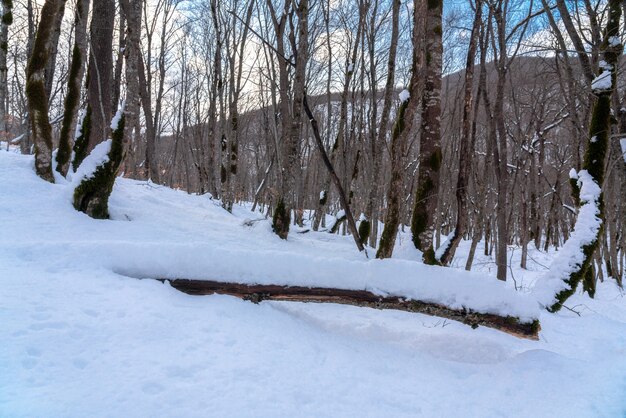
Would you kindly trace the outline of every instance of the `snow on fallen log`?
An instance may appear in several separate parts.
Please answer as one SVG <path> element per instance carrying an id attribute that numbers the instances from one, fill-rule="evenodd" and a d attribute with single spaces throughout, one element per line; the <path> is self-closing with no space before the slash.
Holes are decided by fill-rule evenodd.
<path id="1" fill-rule="evenodd" d="M 135 245 L 127 241 L 123 246 L 117 245 L 106 250 L 110 255 L 109 267 L 118 273 L 135 278 L 184 279 L 201 281 L 210 280 L 248 285 L 339 289 L 347 291 L 364 291 L 381 298 L 391 297 L 437 305 L 456 311 L 489 314 L 504 318 L 516 318 L 521 324 L 532 324 L 539 316 L 540 307 L 534 299 L 509 287 L 503 282 L 473 273 L 435 266 L 429 266 L 413 261 L 393 259 L 379 260 L 348 260 L 338 257 L 321 257 L 301 252 L 289 252 L 239 248 L 226 248 L 198 243 L 168 245 L 143 243 Z"/>
<path id="2" fill-rule="evenodd" d="M 371 292 L 363 290 L 351 290 L 331 288 L 266 285 L 256 285 L 203 280 L 176 279 L 172 280 L 160 279 L 160 281 L 167 282 L 175 289 L 191 295 L 199 295 L 222 294 L 234 296 L 257 303 L 265 300 L 343 304 L 380 309 L 390 309 L 421 313 L 453 320 L 460 322 L 475 328 L 485 326 L 522 338 L 537 339 L 540 328 L 538 321 L 522 322 L 517 318 L 480 313 L 464 309 L 452 309 L 442 305 L 415 300 L 408 300 L 402 297 L 392 296 L 382 297 Z"/>

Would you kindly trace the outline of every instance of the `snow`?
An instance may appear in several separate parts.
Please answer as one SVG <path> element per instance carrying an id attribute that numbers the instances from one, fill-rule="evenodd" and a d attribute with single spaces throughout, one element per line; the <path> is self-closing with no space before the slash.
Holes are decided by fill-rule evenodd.
<path id="1" fill-rule="evenodd" d="M 556 256 L 549 270 L 542 279 L 538 281 L 533 292 L 538 301 L 545 306 L 550 306 L 556 302 L 555 295 L 569 286 L 565 281 L 569 279 L 571 273 L 581 265 L 584 259 L 584 255 L 581 248 L 586 245 L 591 244 L 596 238 L 602 222 L 599 217 L 600 211 L 598 205 L 598 200 L 602 190 L 586 170 L 580 170 L 577 174 L 580 193 L 581 206 L 579 210 L 574 230 Z"/>
<path id="2" fill-rule="evenodd" d="M 622 138 L 621 140 L 620 138 L 620 143 L 622 151 L 622 154 L 624 158 L 625 164 L 626 162 L 626 138 Z"/>
<path id="3" fill-rule="evenodd" d="M 405 102 L 410 99 L 410 94 L 408 90 L 406 88 L 399 93 L 399 97 L 400 101 L 404 103 Z"/>
<path id="4" fill-rule="evenodd" d="M 455 230 L 452 230 L 446 237 L 442 244 L 437 248 L 435 252 L 435 256 L 437 260 L 440 260 L 443 255 L 450 245 L 451 243 L 452 237 L 454 236 Z"/>
<path id="5" fill-rule="evenodd" d="M 600 284 L 594 301 L 577 293 L 569 301 L 581 316 L 567 311 L 554 315 L 525 304 L 532 298 L 493 278 L 491 259 L 476 259 L 476 274 L 427 266 L 406 259 L 364 260 L 349 237 L 311 231 L 307 234 L 292 233 L 286 242 L 274 236 L 268 219 L 245 225 L 252 212 L 236 204 L 232 216 L 210 199 L 143 182 L 118 178 L 110 202 L 111 221 L 93 220 L 74 210 L 65 197 L 69 184 L 50 184 L 35 177 L 32 158 L 0 151 L 0 330 L 0 417 L 49 416 L 78 417 L 139 416 L 165 417 L 244 416 L 258 417 L 293 416 L 452 416 L 487 417 L 569 416 L 576 417 L 623 416 L 626 412 L 626 355 L 626 298 L 610 280 Z M 523 340 L 483 327 L 474 330 L 461 324 L 419 314 L 338 305 L 266 302 L 257 305 L 227 296 L 188 296 L 154 280 L 137 280 L 132 277 L 182 277 L 332 285 L 359 285 L 380 291 L 405 291 L 470 306 L 505 309 L 499 298 L 512 303 L 511 309 L 529 310 L 538 315 L 543 327 L 540 341 Z M 531 249 L 527 272 L 512 266 L 517 282 L 528 288 L 544 272 L 539 263 L 548 265 L 552 255 Z M 414 256 L 411 241 L 401 232 L 397 254 Z M 470 243 L 462 242 L 453 265 L 462 265 Z M 512 263 L 518 263 L 520 252 L 512 253 Z M 594 193 L 584 188 L 582 195 Z"/>
<path id="6" fill-rule="evenodd" d="M 593 91 L 603 91 L 610 90 L 612 85 L 611 76 L 612 72 L 606 69 L 592 81 L 592 85 L 591 87 Z"/>
<path id="7" fill-rule="evenodd" d="M 621 41 L 619 37 L 617 36 L 610 36 L 608 40 L 610 46 L 615 47 L 621 45 Z"/>
<path id="8" fill-rule="evenodd" d="M 346 214 L 344 210 L 342 209 L 338 211 L 335 217 L 336 217 L 337 220 L 340 220 L 346 217 Z"/>
<path id="9" fill-rule="evenodd" d="M 114 131 L 118 129 L 119 123 L 123 115 L 125 106 L 125 101 L 121 101 L 121 102 L 118 109 L 111 122 L 110 127 L 112 131 Z"/>
<path id="10" fill-rule="evenodd" d="M 77 140 L 82 134 L 82 127 L 86 113 L 86 110 L 82 109 L 81 109 L 78 114 L 76 127 L 75 130 L 74 139 Z"/>
<path id="11" fill-rule="evenodd" d="M 97 168 L 109 161 L 108 155 L 112 143 L 111 138 L 95 146 L 91 152 L 82 162 L 76 171 L 72 176 L 72 192 L 84 179 L 88 179 L 92 178 Z"/>

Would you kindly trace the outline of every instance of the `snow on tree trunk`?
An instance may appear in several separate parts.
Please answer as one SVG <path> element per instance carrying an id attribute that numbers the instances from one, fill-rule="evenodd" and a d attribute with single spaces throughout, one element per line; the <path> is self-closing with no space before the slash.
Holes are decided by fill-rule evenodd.
<path id="1" fill-rule="evenodd" d="M 90 154 L 83 161 L 77 171 L 73 176 L 73 183 L 77 185 L 74 191 L 73 200 L 74 208 L 96 219 L 109 219 L 108 200 L 114 184 L 117 172 L 123 157 L 123 141 L 125 121 L 124 108 L 123 103 L 110 124 L 112 133 L 111 139 L 98 144 Z"/>
<path id="2" fill-rule="evenodd" d="M 575 195 L 580 201 L 580 207 L 574 230 L 554 261 L 546 279 L 538 284 L 535 290 L 540 301 L 552 312 L 560 310 L 564 303 L 575 291 L 580 281 L 583 281 L 584 288 L 593 298 L 595 291 L 595 278 L 591 269 L 594 254 L 598 246 L 603 229 L 603 199 L 601 187 L 604 181 L 605 165 L 611 127 L 611 97 L 616 85 L 618 60 L 624 48 L 619 41 L 620 32 L 621 4 L 620 0 L 610 0 L 608 19 L 601 48 L 605 59 L 600 63 L 601 72 L 591 83 L 593 93 L 598 97 L 593 105 L 587 148 L 584 158 L 582 170 L 577 173 L 571 173 L 569 177 L 576 181 Z"/>

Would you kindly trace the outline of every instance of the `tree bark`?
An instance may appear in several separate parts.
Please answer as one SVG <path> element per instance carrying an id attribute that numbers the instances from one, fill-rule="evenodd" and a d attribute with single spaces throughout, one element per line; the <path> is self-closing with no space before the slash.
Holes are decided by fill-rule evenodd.
<path id="1" fill-rule="evenodd" d="M 382 297 L 366 290 L 352 290 L 329 288 L 271 285 L 250 285 L 235 283 L 198 280 L 176 279 L 172 280 L 158 279 L 163 282 L 167 282 L 174 288 L 182 292 L 192 295 L 226 294 L 257 303 L 267 300 L 322 303 L 333 303 L 382 309 L 391 309 L 436 316 L 457 321 L 475 328 L 482 326 L 493 328 L 517 337 L 537 340 L 540 327 L 538 320 L 530 322 L 522 322 L 513 317 L 504 317 L 492 314 L 480 313 L 465 309 L 453 309 L 439 304 L 414 300 L 407 300 L 403 297 L 393 296 Z"/>
<path id="2" fill-rule="evenodd" d="M 116 175 L 124 155 L 124 134 L 125 118 L 122 106 L 118 111 L 115 124 L 111 122 L 111 82 L 113 73 L 112 42 L 115 14 L 115 5 L 114 0 L 100 0 L 95 2 L 91 27 L 91 49 L 89 69 L 88 96 L 88 111 L 86 121 L 83 125 L 83 133 L 88 132 L 87 150 L 91 151 L 97 144 L 111 138 L 111 144 L 108 154 L 108 160 L 97 166 L 91 177 L 82 179 L 74 191 L 74 208 L 92 217 L 98 219 L 105 219 L 109 218 L 108 205 L 108 200 L 114 184 Z"/>
<path id="3" fill-rule="evenodd" d="M 56 168 L 61 175 L 66 175 L 69 167 L 75 131 L 76 131 L 77 115 L 80 105 L 81 87 L 83 80 L 85 70 L 87 55 L 87 37 L 86 30 L 90 4 L 90 0 L 77 0 L 75 8 L 75 43 L 73 49 L 68 80 L 68 85 L 64 105 L 64 114 L 59 139 L 59 147 L 56 158 L 57 165 Z"/>
<path id="4" fill-rule="evenodd" d="M 57 17 L 64 6 L 66 0 L 46 0 L 41 11 L 41 17 L 31 56 L 27 68 L 26 94 L 28 103 L 33 139 L 35 147 L 35 171 L 43 179 L 50 182 L 54 182 L 52 170 L 52 133 L 48 115 L 48 98 L 45 87 L 45 71 L 52 48 L 52 39 L 56 24 L 60 21 Z"/>
<path id="5" fill-rule="evenodd" d="M 90 31 L 90 52 L 87 97 L 89 106 L 91 110 L 91 123 L 89 134 L 87 151 L 90 152 L 99 143 L 110 137 L 110 123 L 112 116 L 111 91 L 113 70 L 112 45 L 115 11 L 115 0 L 99 0 L 94 2 L 93 13 Z"/>
<path id="6" fill-rule="evenodd" d="M 620 0 L 610 0 L 608 6 L 608 19 L 601 47 L 606 65 L 601 71 L 606 77 L 606 71 L 610 72 L 610 84 L 609 89 L 601 86 L 592 90 L 597 97 L 593 107 L 588 141 L 582 168 L 588 172 L 592 179 L 598 186 L 602 187 L 605 174 L 605 165 L 606 157 L 609 146 L 609 135 L 611 131 L 611 98 L 617 83 L 618 62 L 623 50 L 623 46 L 620 41 L 620 20 L 622 11 Z M 601 223 L 596 235 L 592 241 L 585 244 L 579 250 L 584 254 L 583 261 L 571 271 L 568 278 L 565 282 L 567 287 L 555 295 L 556 302 L 547 308 L 550 312 L 555 312 L 560 310 L 564 303 L 576 290 L 578 284 L 582 279 L 584 288 L 592 298 L 595 293 L 595 282 L 592 267 L 594 254 L 598 247 L 600 237 L 603 235 L 603 197 L 601 193 L 595 202 L 587 202 L 597 206 Z M 575 229 L 579 226 L 577 221 Z"/>
<path id="7" fill-rule="evenodd" d="M 55 17 L 54 28 L 51 34 L 50 43 L 50 52 L 45 71 L 45 86 L 46 96 L 49 102 L 52 98 L 52 92 L 55 72 L 59 38 L 60 38 L 61 28 L 64 15 L 65 5 L 64 1 Z"/>
<path id="8" fill-rule="evenodd" d="M 8 119 L 7 110 L 8 79 L 7 78 L 8 72 L 7 63 L 8 41 L 8 29 L 13 21 L 12 9 L 13 5 L 11 0 L 2 0 L 2 16 L 0 24 L 0 139 L 9 142 L 9 136 L 7 120 Z"/>
<path id="9" fill-rule="evenodd" d="M 426 5 L 425 44 L 425 84 L 422 96 L 422 113 L 420 133 L 420 162 L 411 227 L 413 241 L 417 249 L 422 251 L 424 264 L 440 264 L 435 255 L 435 250 L 433 244 L 439 185 L 439 172 L 442 158 L 441 149 L 441 95 L 442 61 L 443 46 L 442 41 L 442 0 L 428 0 Z"/>
<path id="10" fill-rule="evenodd" d="M 125 125 L 123 137 L 123 152 L 125 156 L 131 148 L 133 133 L 140 117 L 139 71 L 139 59 L 140 53 L 142 4 L 143 0 L 122 0 L 121 5 L 127 22 L 124 54 L 126 65 L 125 69 L 126 89 L 125 110 L 124 108 L 125 121 Z"/>

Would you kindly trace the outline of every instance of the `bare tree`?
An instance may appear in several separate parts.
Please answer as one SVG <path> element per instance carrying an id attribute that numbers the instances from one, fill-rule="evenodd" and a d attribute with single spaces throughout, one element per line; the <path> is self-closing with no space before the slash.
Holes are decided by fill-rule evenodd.
<path id="1" fill-rule="evenodd" d="M 35 149 L 35 165 L 36 173 L 42 178 L 50 182 L 54 182 L 52 170 L 52 132 L 48 115 L 48 100 L 45 87 L 45 71 L 52 48 L 52 38 L 56 29 L 55 25 L 61 23 L 58 17 L 64 6 L 66 0 L 46 0 L 41 12 L 41 18 L 27 70 L 26 94 L 28 99 L 29 112 Z"/>
<path id="2" fill-rule="evenodd" d="M 424 71 L 425 83 L 422 95 L 422 109 L 420 133 L 420 163 L 415 196 L 415 204 L 411 224 L 411 228 L 414 244 L 423 254 L 423 261 L 427 264 L 440 264 L 435 255 L 434 246 L 435 217 L 437 209 L 437 199 L 439 183 L 439 171 L 441 164 L 441 88 L 443 43 L 442 42 L 442 22 L 443 0 L 429 0 L 426 5 L 425 12 L 425 66 Z"/>
<path id="3" fill-rule="evenodd" d="M 61 130 L 59 137 L 59 146 L 56 158 L 56 168 L 59 173 L 63 175 L 67 174 L 71 156 L 74 132 L 76 131 L 77 115 L 80 106 L 81 90 L 85 69 L 87 56 L 87 35 L 86 30 L 90 4 L 90 0 L 78 0 L 75 7 L 75 38 L 70 67 L 70 72 L 68 76 L 68 85 L 64 105 L 64 112 Z"/>

